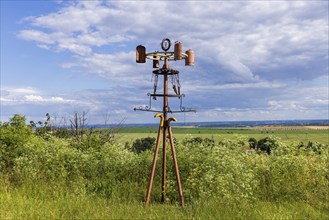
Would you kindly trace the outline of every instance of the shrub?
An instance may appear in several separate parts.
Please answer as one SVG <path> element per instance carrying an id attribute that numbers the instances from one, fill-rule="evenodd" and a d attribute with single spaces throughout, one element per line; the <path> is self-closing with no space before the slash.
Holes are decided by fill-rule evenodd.
<path id="1" fill-rule="evenodd" d="M 24 145 L 29 139 L 32 135 L 32 131 L 31 127 L 27 126 L 25 123 L 26 119 L 25 116 L 21 116 L 16 113 L 11 119 L 10 117 L 9 122 L 0 124 L 0 172 L 9 172 L 13 167 L 15 158 L 21 156 L 24 152 Z"/>
<path id="2" fill-rule="evenodd" d="M 278 146 L 278 139 L 274 137 L 270 136 L 259 140 L 257 144 L 257 148 L 258 152 L 264 152 L 270 155 L 272 150 L 277 148 Z"/>
<path id="3" fill-rule="evenodd" d="M 203 201 L 214 199 L 229 204 L 236 204 L 240 201 L 252 202 L 257 200 L 264 201 L 304 201 L 311 204 L 321 203 L 326 204 L 329 198 L 329 149 L 327 145 L 319 146 L 315 143 L 299 146 L 298 143 L 286 144 L 274 137 L 264 138 L 257 147 L 261 151 L 261 146 L 269 147 L 271 155 L 264 153 L 248 153 L 244 150 L 255 140 L 244 137 L 238 137 L 234 139 L 224 139 L 219 143 L 208 145 L 208 140 L 190 137 L 182 141 L 175 141 L 175 146 L 182 185 L 184 197 L 187 202 L 199 200 Z M 34 134 L 31 128 L 25 125 L 25 117 L 15 115 L 9 122 L 1 124 L 1 149 L 0 153 L 1 175 L 8 179 L 13 186 L 30 183 L 45 183 L 57 191 L 68 189 L 76 193 L 86 193 L 98 196 L 121 198 L 140 201 L 144 200 L 154 153 L 149 150 L 154 147 L 155 138 L 143 138 L 136 142 L 133 151 L 120 144 L 103 139 L 101 132 L 93 132 L 85 135 L 79 140 L 73 137 L 69 138 L 59 138 L 50 133 L 47 139 Z M 177 185 L 170 150 L 168 146 L 167 163 L 167 196 L 172 201 L 178 201 Z M 157 164 L 152 192 L 152 198 L 160 199 L 161 189 L 161 162 Z M 158 160 L 161 161 L 163 155 L 160 148 Z"/>
<path id="4" fill-rule="evenodd" d="M 310 141 L 306 144 L 305 145 L 302 141 L 298 146 L 298 148 L 300 151 L 309 152 L 310 152 L 310 151 L 317 154 L 321 154 L 321 152 L 324 147 L 324 145 L 316 142 L 310 142 Z"/>
<path id="5" fill-rule="evenodd" d="M 155 148 L 155 138 L 148 137 L 144 138 L 138 139 L 134 141 L 131 148 L 129 149 L 133 152 L 136 152 L 138 154 L 142 152 L 147 150 L 151 150 L 154 146 Z"/>
<path id="6" fill-rule="evenodd" d="M 253 149 L 256 149 L 258 143 L 256 139 L 254 138 L 250 138 L 248 139 L 249 145 L 249 147 Z"/>
<path id="7" fill-rule="evenodd" d="M 253 199 L 253 187 L 255 183 L 252 164 L 248 164 L 248 157 L 249 155 L 242 150 L 241 139 L 233 140 L 227 140 L 223 139 L 221 143 L 212 145 L 212 147 L 206 147 L 202 144 L 191 143 L 191 141 L 185 140 L 183 144 L 177 144 L 176 147 L 179 169 L 181 173 L 182 184 L 184 188 L 184 195 L 187 201 L 194 200 L 199 198 L 208 199 L 210 198 L 219 199 L 226 202 L 233 201 L 238 201 L 242 199 L 251 200 Z M 171 181 L 170 189 L 176 194 L 171 195 L 177 197 L 177 193 L 175 181 Z M 173 173 L 167 177 L 171 177 L 175 180 Z"/>
<path id="8" fill-rule="evenodd" d="M 188 137 L 190 138 L 185 138 L 183 142 L 183 144 L 188 145 L 196 145 L 211 146 L 215 143 L 214 142 L 213 140 L 208 138 L 194 137 Z"/>

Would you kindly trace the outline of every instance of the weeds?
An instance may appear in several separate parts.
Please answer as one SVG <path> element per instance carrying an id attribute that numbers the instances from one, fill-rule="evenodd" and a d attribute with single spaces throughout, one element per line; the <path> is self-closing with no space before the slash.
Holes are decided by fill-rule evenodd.
<path id="1" fill-rule="evenodd" d="M 1 124 L 0 153 L 0 218 L 24 218 L 28 219 L 41 218 L 53 219 L 64 218 L 76 218 L 149 219 L 159 218 L 174 219 L 233 219 L 266 219 L 270 218 L 305 219 L 327 219 L 329 215 L 329 149 L 327 145 L 321 145 L 321 153 L 313 147 L 302 147 L 297 143 L 287 144 L 274 137 L 268 137 L 263 145 L 271 148 L 271 155 L 260 151 L 247 151 L 250 145 L 246 137 L 238 136 L 234 139 L 224 139 L 218 144 L 192 137 L 182 141 L 176 140 L 175 144 L 186 205 L 185 209 L 180 208 L 175 177 L 172 169 L 173 165 L 168 152 L 167 200 L 165 205 L 160 204 L 161 187 L 161 175 L 160 166 L 157 167 L 151 198 L 151 204 L 148 209 L 144 208 L 144 200 L 153 154 L 150 150 L 137 152 L 129 150 L 123 144 L 112 141 L 103 141 L 98 133 L 85 134 L 79 139 L 67 137 L 63 138 L 45 133 L 40 136 L 24 123 L 26 118 L 15 116 L 10 122 Z M 159 152 L 159 161 L 163 160 Z"/>

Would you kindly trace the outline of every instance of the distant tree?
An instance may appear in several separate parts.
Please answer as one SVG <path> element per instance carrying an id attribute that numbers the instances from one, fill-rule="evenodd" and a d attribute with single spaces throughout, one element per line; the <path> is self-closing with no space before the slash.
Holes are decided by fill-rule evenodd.
<path id="1" fill-rule="evenodd" d="M 76 112 L 74 112 L 73 118 L 70 119 L 70 127 L 72 135 L 78 139 L 79 140 L 81 140 L 82 137 L 85 132 L 85 128 L 87 124 L 87 116 L 88 112 L 84 111 L 82 113 Z"/>
<path id="2" fill-rule="evenodd" d="M 199 145 L 202 144 L 204 146 L 212 146 L 214 145 L 214 141 L 213 140 L 209 138 L 194 137 L 192 138 L 186 138 L 183 143 L 186 144 L 190 144 L 194 145 L 195 144 Z"/>
<path id="3" fill-rule="evenodd" d="M 249 141 L 249 147 L 253 149 L 256 149 L 257 145 L 257 140 L 254 138 L 249 138 L 248 143 Z"/>
<path id="4" fill-rule="evenodd" d="M 11 118 L 9 120 L 9 125 L 16 128 L 25 128 L 26 126 L 26 122 L 25 124 L 26 119 L 25 116 L 22 116 L 18 114 L 16 114 Z"/>
<path id="5" fill-rule="evenodd" d="M 270 155 L 272 150 L 273 149 L 277 147 L 277 140 L 272 137 L 266 137 L 264 138 L 259 140 L 257 144 L 257 150 L 261 152 L 265 152 Z"/>
<path id="6" fill-rule="evenodd" d="M 156 138 L 147 137 L 145 138 L 138 139 L 134 141 L 132 147 L 131 146 L 130 150 L 137 153 L 141 153 L 143 151 L 150 150 L 154 147 Z"/>
<path id="7" fill-rule="evenodd" d="M 200 144 L 204 141 L 203 140 L 201 137 L 195 137 L 191 139 L 191 141 L 190 139 L 191 143 L 195 143 Z"/>

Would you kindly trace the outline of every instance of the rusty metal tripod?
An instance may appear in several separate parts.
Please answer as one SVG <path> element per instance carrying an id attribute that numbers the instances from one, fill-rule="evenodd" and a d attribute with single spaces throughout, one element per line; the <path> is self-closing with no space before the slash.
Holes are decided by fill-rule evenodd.
<path id="1" fill-rule="evenodd" d="M 153 160 L 149 183 L 147 191 L 146 200 L 146 206 L 148 206 L 150 199 L 150 195 L 152 187 L 157 159 L 160 144 L 161 134 L 161 130 L 163 136 L 162 138 L 163 148 L 162 181 L 162 197 L 161 201 L 164 203 L 165 199 L 166 185 L 166 133 L 168 129 L 168 131 L 170 142 L 175 171 L 177 182 L 179 195 L 182 206 L 184 207 L 184 202 L 181 183 L 179 173 L 178 166 L 174 144 L 173 138 L 172 131 L 170 124 L 171 121 L 176 121 L 175 117 L 167 119 L 168 109 L 168 75 L 166 70 L 169 70 L 168 64 L 168 60 L 166 58 L 164 64 L 162 71 L 164 78 L 163 105 L 163 114 L 159 113 L 156 114 L 155 117 L 161 117 L 160 121 L 155 150 Z M 162 95 L 157 95 L 160 96 Z"/>
<path id="2" fill-rule="evenodd" d="M 166 141 L 168 132 L 171 148 L 172 155 L 176 177 L 180 201 L 182 206 L 184 207 L 184 201 L 178 166 L 171 127 L 171 121 L 176 121 L 176 119 L 172 117 L 168 119 L 168 113 L 191 112 L 196 112 L 195 110 L 189 109 L 185 109 L 182 105 L 182 100 L 185 95 L 180 93 L 180 86 L 178 78 L 179 71 L 169 68 L 169 61 L 173 61 L 185 59 L 185 66 L 194 66 L 194 52 L 190 49 L 185 52 L 187 53 L 182 53 L 182 45 L 179 41 L 175 43 L 175 52 L 168 52 L 171 44 L 170 40 L 166 38 L 162 42 L 161 46 L 164 52 L 159 52 L 159 51 L 147 53 L 145 47 L 141 45 L 137 46 L 136 51 L 136 63 L 145 63 L 146 59 L 153 60 L 153 68 L 159 68 L 159 61 L 164 61 L 163 67 L 155 70 L 152 73 L 156 75 L 155 79 L 154 92 L 153 94 L 148 94 L 150 97 L 150 105 L 144 107 L 134 108 L 134 110 L 157 112 L 154 117 L 160 117 L 160 120 L 155 149 L 146 198 L 146 207 L 149 204 L 155 171 L 159 150 L 161 138 L 162 138 L 163 150 L 162 177 L 162 196 L 161 200 L 164 204 L 166 195 L 166 167 L 167 145 Z M 179 98 L 181 102 L 179 111 L 173 111 L 169 108 L 168 101 L 168 97 L 175 97 Z M 162 111 L 152 110 L 151 105 L 151 99 L 152 97 L 155 101 L 157 97 L 163 97 L 163 107 Z M 177 88 L 174 83 L 173 88 L 176 94 L 168 94 L 168 76 L 176 77 Z M 156 88 L 158 75 L 163 75 L 163 94 L 156 94 Z"/>
<path id="3" fill-rule="evenodd" d="M 163 129 L 163 164 L 162 189 L 162 202 L 165 202 L 166 178 L 166 131 L 168 128 L 168 131 L 170 142 L 175 171 L 178 188 L 179 196 L 182 207 L 184 207 L 184 201 L 182 189 L 179 172 L 178 166 L 174 144 L 172 133 L 172 130 L 170 124 L 171 121 L 176 121 L 176 119 L 172 117 L 166 120 L 165 119 L 164 115 L 158 113 L 153 117 L 161 117 L 160 121 L 155 150 L 153 160 L 149 183 L 147 191 L 146 200 L 146 206 L 148 206 L 150 199 L 150 195 L 152 187 L 154 176 L 157 160 L 159 149 L 160 144 L 161 132 Z"/>

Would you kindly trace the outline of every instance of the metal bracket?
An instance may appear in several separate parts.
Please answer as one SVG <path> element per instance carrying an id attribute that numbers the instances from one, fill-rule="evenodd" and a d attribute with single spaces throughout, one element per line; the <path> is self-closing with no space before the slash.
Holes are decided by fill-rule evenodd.
<path id="1" fill-rule="evenodd" d="M 194 110 L 191 108 L 187 108 L 183 107 L 182 103 L 183 101 L 183 97 L 185 97 L 185 94 L 182 94 L 180 98 L 180 112 L 196 112 L 198 111 L 194 109 Z"/>
<path id="2" fill-rule="evenodd" d="M 153 94 L 147 93 L 147 97 L 148 95 L 150 97 L 149 101 L 149 105 L 136 107 L 133 109 L 136 111 L 145 111 L 154 112 L 163 113 L 167 112 L 172 113 L 192 112 L 197 112 L 197 110 L 190 108 L 185 108 L 183 105 L 183 97 L 185 97 L 185 94 L 177 95 L 171 95 L 169 94 L 165 96 L 172 97 L 176 97 L 180 98 L 180 110 L 172 111 L 169 107 L 169 109 L 165 111 L 155 110 L 152 109 L 152 97 L 156 97 L 160 96 L 162 97 L 165 95 L 161 94 Z"/>
<path id="3" fill-rule="evenodd" d="M 170 51 L 165 52 L 161 52 L 157 51 L 156 52 L 152 52 L 146 53 L 146 58 L 150 60 L 164 60 L 166 57 L 169 61 L 173 61 L 175 60 L 174 57 L 174 52 L 168 52 Z M 189 56 L 185 53 L 182 53 L 182 59 L 185 59 Z"/>

